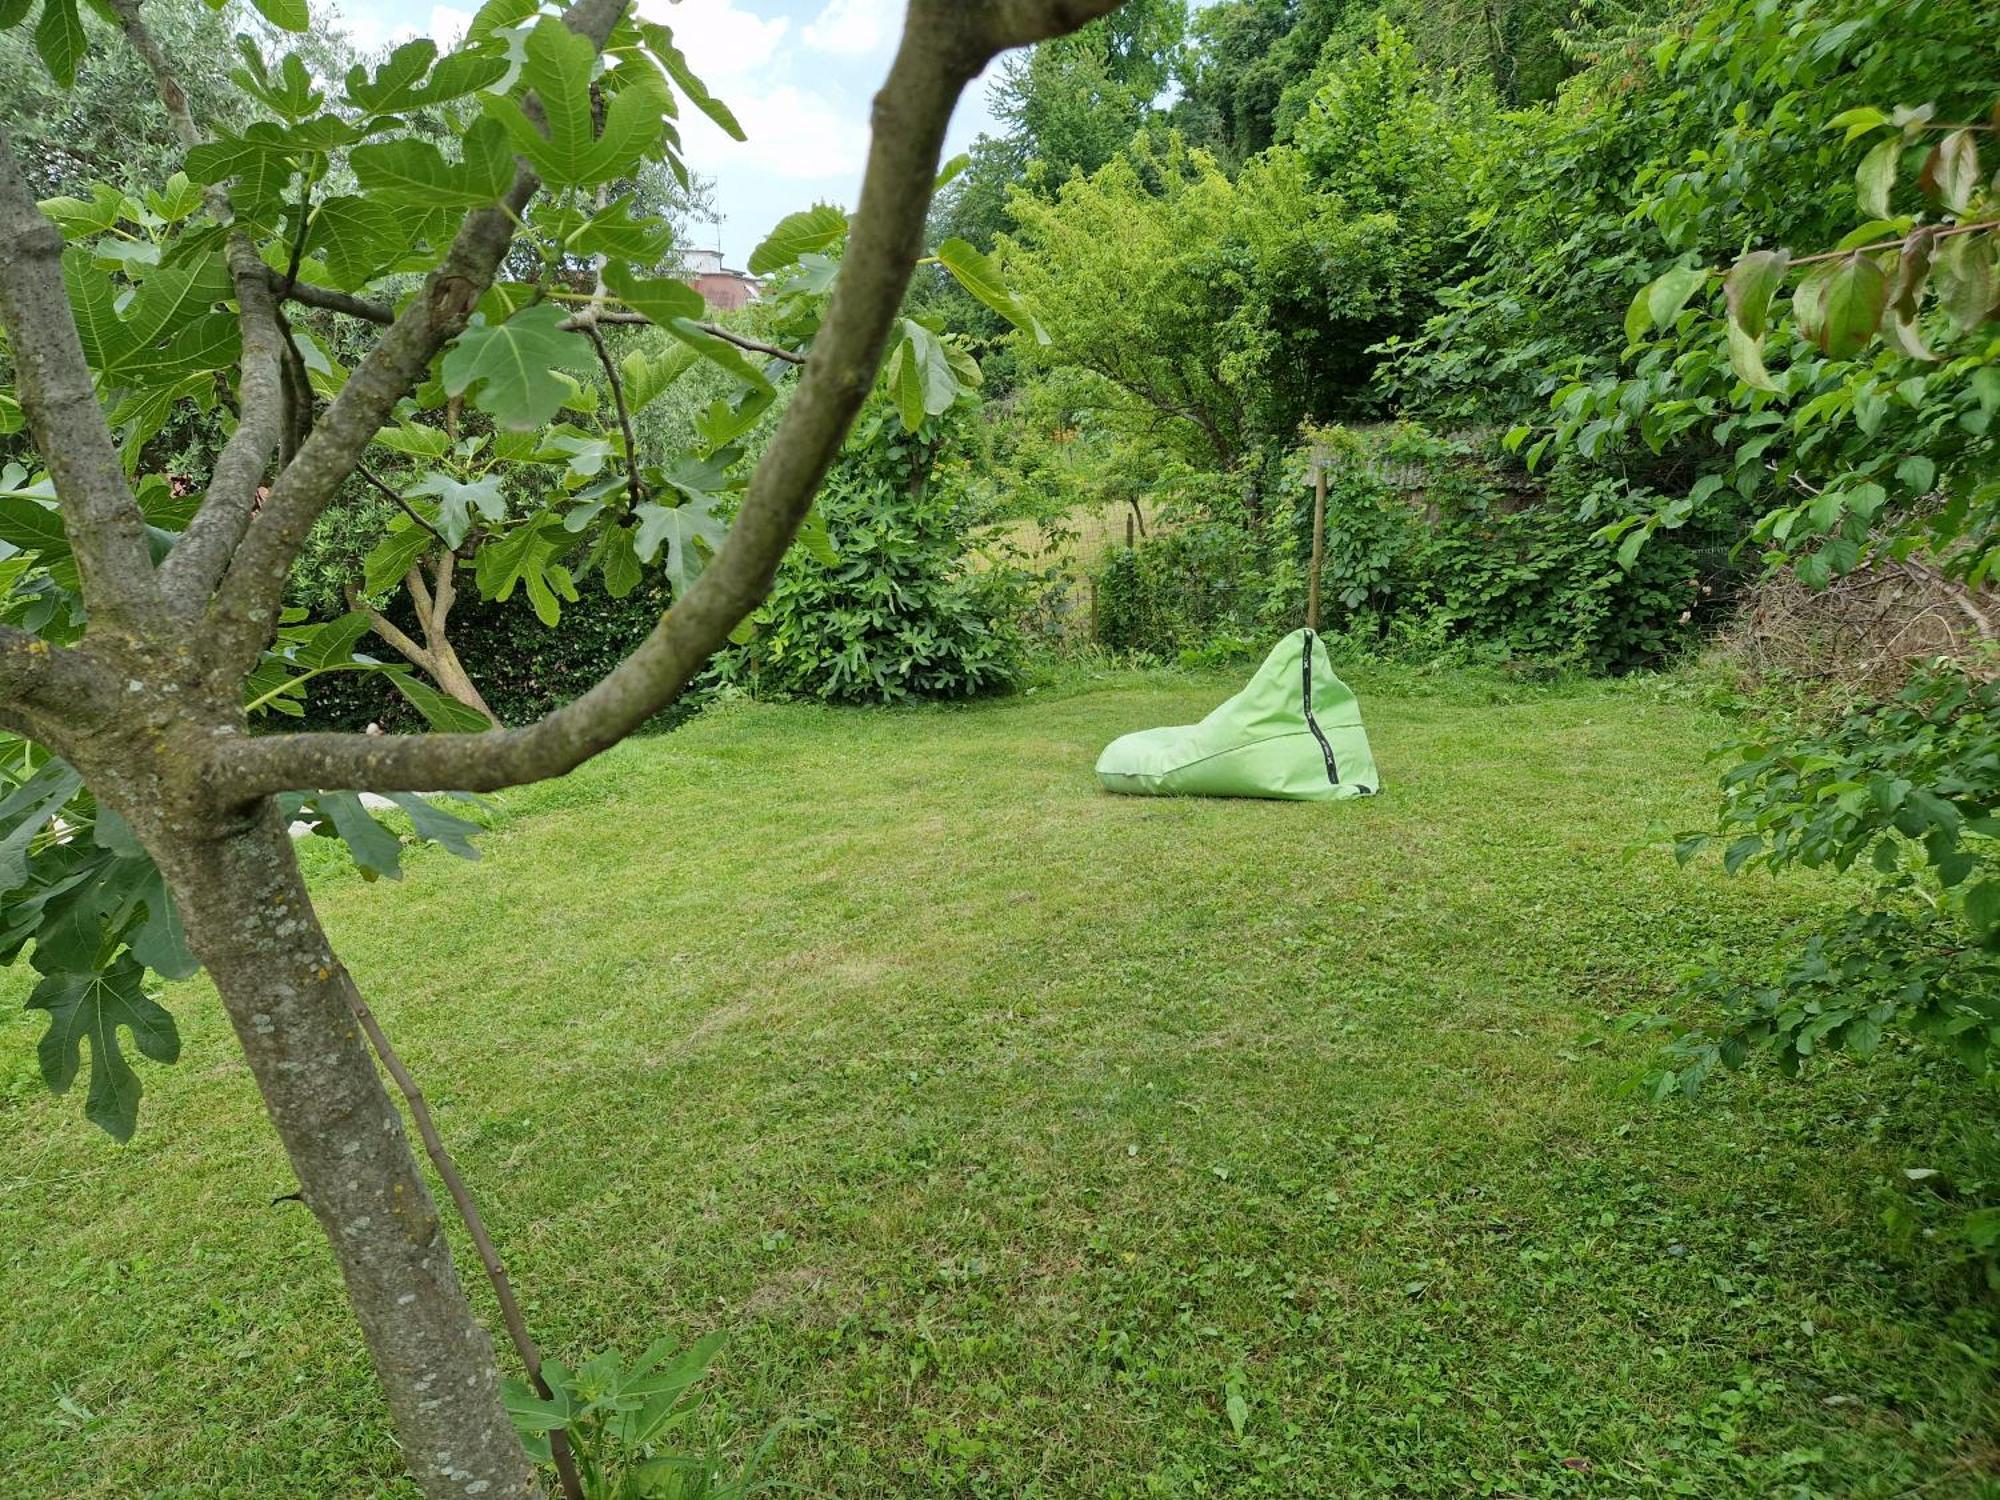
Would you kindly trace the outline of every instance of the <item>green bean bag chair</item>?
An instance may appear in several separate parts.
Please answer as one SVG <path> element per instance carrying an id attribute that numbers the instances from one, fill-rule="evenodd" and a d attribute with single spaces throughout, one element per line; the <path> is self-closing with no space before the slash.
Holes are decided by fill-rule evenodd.
<path id="1" fill-rule="evenodd" d="M 1311 630 L 1299 630 L 1280 641 L 1245 688 L 1196 724 L 1139 731 L 1114 740 L 1101 754 L 1095 770 L 1108 791 L 1131 794 L 1274 798 L 1292 800 L 1336 800 L 1376 793 L 1380 783 L 1354 694 L 1332 671 L 1324 645 Z"/>

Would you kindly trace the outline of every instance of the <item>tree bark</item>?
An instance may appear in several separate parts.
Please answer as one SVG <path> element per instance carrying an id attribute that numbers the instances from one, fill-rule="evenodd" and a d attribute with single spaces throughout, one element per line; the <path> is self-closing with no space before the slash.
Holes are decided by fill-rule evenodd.
<path id="1" fill-rule="evenodd" d="M 441 689 L 456 700 L 480 713 L 498 728 L 503 723 L 485 701 L 448 639 L 441 639 L 433 648 L 431 674 Z"/>
<path id="2" fill-rule="evenodd" d="M 535 1493 L 523 1447 L 503 1412 L 494 1347 L 459 1285 L 437 1211 L 356 1018 L 354 981 L 335 956 L 313 911 L 277 806 L 267 798 L 249 823 L 213 840 L 195 842 L 160 836 L 153 851 L 171 885 L 192 949 L 213 978 L 309 1207 L 328 1237 L 386 1398 L 406 1464 L 431 1500 L 525 1500 Z"/>

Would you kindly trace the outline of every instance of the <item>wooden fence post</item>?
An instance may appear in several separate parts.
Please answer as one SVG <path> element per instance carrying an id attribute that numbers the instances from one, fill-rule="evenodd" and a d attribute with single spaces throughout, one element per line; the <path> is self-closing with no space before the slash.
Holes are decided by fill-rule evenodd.
<path id="1" fill-rule="evenodd" d="M 1312 452 L 1311 471 L 1315 489 L 1312 539 L 1306 624 L 1308 629 L 1318 632 L 1320 617 L 1321 575 L 1323 564 L 1327 481 L 1326 476 L 1327 454 L 1324 446 L 1316 443 Z"/>

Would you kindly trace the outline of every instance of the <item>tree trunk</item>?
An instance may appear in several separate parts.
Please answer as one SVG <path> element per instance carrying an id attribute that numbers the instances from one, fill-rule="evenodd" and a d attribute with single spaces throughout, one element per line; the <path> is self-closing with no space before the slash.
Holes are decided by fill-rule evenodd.
<path id="1" fill-rule="evenodd" d="M 504 727 L 484 699 L 448 639 L 441 637 L 433 644 L 430 673 L 441 689 L 459 702 L 480 712 L 496 727 Z"/>
<path id="2" fill-rule="evenodd" d="M 334 955 L 313 911 L 277 806 L 266 798 L 248 825 L 201 843 L 164 836 L 155 850 L 185 923 L 189 944 L 213 978 L 309 1207 L 329 1239 L 387 1400 L 406 1464 L 431 1500 L 525 1500 L 535 1492 L 524 1450 L 503 1409 L 493 1346 L 460 1288 L 435 1206 L 353 1012 L 354 982 Z"/>

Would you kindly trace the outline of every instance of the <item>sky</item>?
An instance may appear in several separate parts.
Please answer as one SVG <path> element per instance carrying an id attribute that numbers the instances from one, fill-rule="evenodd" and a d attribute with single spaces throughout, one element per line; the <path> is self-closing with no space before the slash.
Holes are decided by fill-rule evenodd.
<path id="1" fill-rule="evenodd" d="M 637 0 L 641 14 L 671 26 L 696 75 L 734 111 L 750 139 L 738 144 L 691 109 L 680 121 L 686 158 L 693 171 L 713 179 L 720 226 L 693 226 L 689 232 L 702 248 L 721 247 L 728 265 L 741 267 L 768 229 L 789 212 L 822 200 L 853 208 L 865 161 L 869 101 L 885 76 L 897 40 L 904 0 Z M 425 13 L 419 0 L 336 0 L 340 24 L 365 51 L 426 34 L 443 44 L 463 33 L 471 11 L 438 4 Z M 946 159 L 996 127 L 987 108 L 986 80 L 970 85 L 952 123 Z"/>

